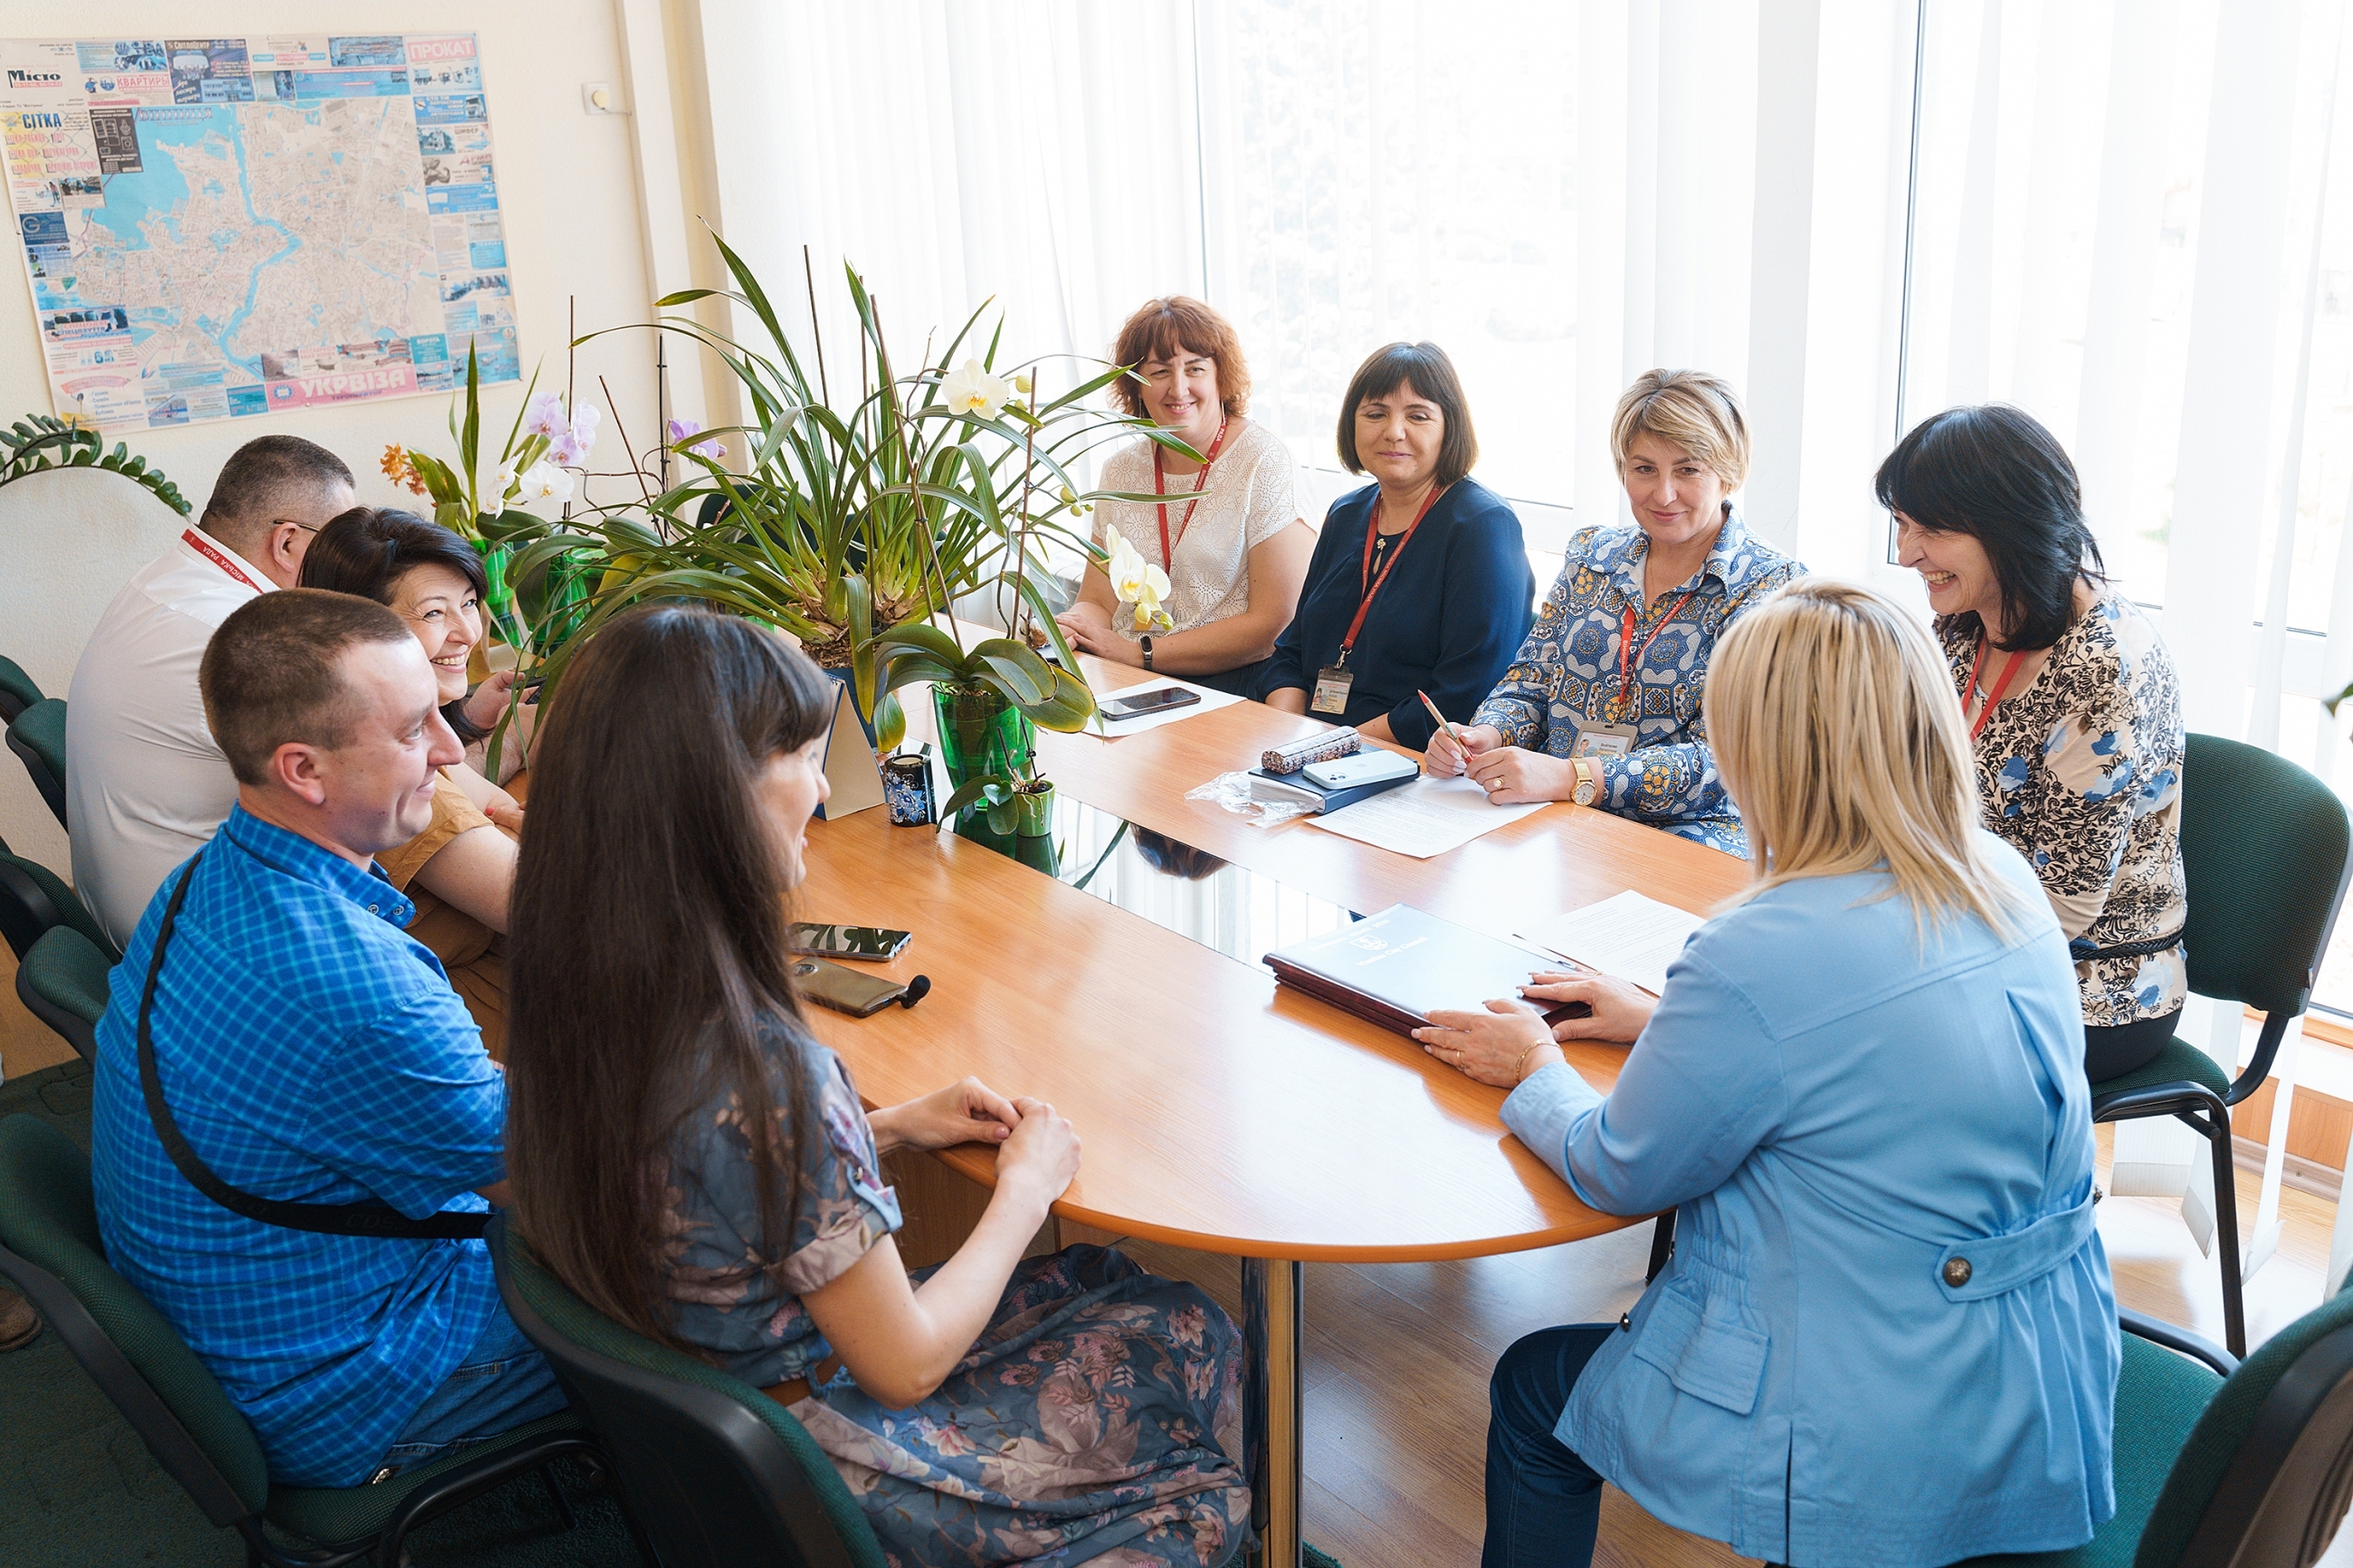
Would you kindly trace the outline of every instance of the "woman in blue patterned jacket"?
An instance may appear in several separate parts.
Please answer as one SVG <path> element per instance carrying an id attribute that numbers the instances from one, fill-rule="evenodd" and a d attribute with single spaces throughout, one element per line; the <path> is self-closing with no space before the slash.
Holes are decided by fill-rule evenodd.
<path id="1" fill-rule="evenodd" d="M 1746 837 L 1708 751 L 1701 701 L 1708 660 L 1724 626 L 1802 571 L 1798 563 L 1749 534 L 1729 496 L 1746 479 L 1749 439 L 1739 401 L 1725 382 L 1702 372 L 1651 370 L 1621 395 L 1612 423 L 1612 447 L 1637 524 L 1585 528 L 1569 541 L 1562 569 L 1517 656 L 1461 735 L 1435 734 L 1426 752 L 1429 771 L 1442 777 L 1468 772 L 1497 804 L 1567 799 L 1642 821 L 1733 854 L 1746 854 Z"/>

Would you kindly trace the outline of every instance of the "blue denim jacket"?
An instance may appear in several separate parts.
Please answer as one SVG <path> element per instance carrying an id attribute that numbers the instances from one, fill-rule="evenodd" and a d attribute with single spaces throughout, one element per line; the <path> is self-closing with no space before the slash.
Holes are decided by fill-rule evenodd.
<path id="1" fill-rule="evenodd" d="M 2008 942 L 1973 916 L 1916 932 L 1913 909 L 1878 872 L 1792 881 L 1734 909 L 1693 935 L 1608 1099 L 1560 1065 L 1535 1073 L 1505 1101 L 1504 1121 L 1593 1206 L 1618 1215 L 1678 1209 L 1673 1258 L 1577 1380 L 1556 1434 L 1662 1521 L 1772 1562 L 1888 1568 L 2076 1546 L 2114 1513 L 2110 1443 L 2120 1351 L 2108 1265 L 2091 1217 L 2094 1152 L 2074 970 L 2038 883 L 2014 850 L 1982 838 L 2024 898 Z"/>

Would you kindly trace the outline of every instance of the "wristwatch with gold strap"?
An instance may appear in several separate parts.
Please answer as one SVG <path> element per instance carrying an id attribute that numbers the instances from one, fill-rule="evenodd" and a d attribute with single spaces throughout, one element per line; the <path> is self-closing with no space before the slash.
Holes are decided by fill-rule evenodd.
<path id="1" fill-rule="evenodd" d="M 1572 798 L 1575 804 L 1584 806 L 1592 805 L 1597 797 L 1599 784 L 1599 770 L 1588 758 L 1577 758 L 1573 764 L 1577 781 Z"/>

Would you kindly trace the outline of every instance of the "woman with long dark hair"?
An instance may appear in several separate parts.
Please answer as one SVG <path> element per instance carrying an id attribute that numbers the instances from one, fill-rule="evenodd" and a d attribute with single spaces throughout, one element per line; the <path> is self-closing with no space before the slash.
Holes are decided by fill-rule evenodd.
<path id="1" fill-rule="evenodd" d="M 387 879 L 417 905 L 407 931 L 434 953 L 481 1031 L 485 1050 L 502 1059 L 506 1013 L 505 932 L 517 858 L 513 832 L 520 832 L 523 815 L 512 795 L 462 761 L 439 771 L 429 825 L 413 839 L 376 858 Z M 400 510 L 358 507 L 331 519 L 304 552 L 299 585 L 368 597 L 399 614 L 421 644 L 438 680 L 442 713 L 463 742 L 485 735 L 507 700 L 512 673 L 492 678 L 469 694 L 469 658 L 485 636 L 481 610 L 488 580 L 474 547 L 448 529 Z"/>
<path id="2" fill-rule="evenodd" d="M 996 1563 L 1055 1552 L 1071 1563 L 1108 1552 L 1187 1567 L 1223 1561 L 1247 1532 L 1250 1495 L 1240 1463 L 1240 1347 L 1231 1321 L 1195 1287 L 1156 1279 L 1115 1252 L 1083 1247 L 1025 1262 L 1020 1254 L 1079 1167 L 1078 1136 L 1048 1103 L 1004 1098 L 973 1079 L 867 1115 L 840 1060 L 808 1033 L 788 969 L 788 908 L 808 850 L 805 826 L 828 793 L 821 755 L 834 690 L 807 658 L 754 625 L 697 606 L 648 605 L 617 618 L 574 658 L 541 737 L 515 901 L 507 1159 L 520 1231 L 536 1258 L 595 1308 L 640 1333 L 702 1356 L 784 1402 L 833 1458 L 886 1545 L 905 1563 Z M 892 1241 L 901 1215 L 878 1163 L 884 1150 L 996 1142 L 997 1184 L 980 1223 L 951 1260 L 910 1278 Z"/>
<path id="3" fill-rule="evenodd" d="M 2176 673 L 2157 628 L 2105 577 L 2071 460 L 2051 432 L 2021 409 L 1994 405 L 1949 409 L 1923 421 L 1888 456 L 1876 475 L 1877 497 L 1897 521 L 1901 563 L 1920 572 L 1971 732 L 1987 826 L 2019 849 L 2035 869 L 2075 957 L 2085 1027 L 2087 1075 L 2094 1085 L 2144 1066 L 2167 1046 L 2186 999 L 2186 885 L 2179 839 L 2185 739 Z"/>

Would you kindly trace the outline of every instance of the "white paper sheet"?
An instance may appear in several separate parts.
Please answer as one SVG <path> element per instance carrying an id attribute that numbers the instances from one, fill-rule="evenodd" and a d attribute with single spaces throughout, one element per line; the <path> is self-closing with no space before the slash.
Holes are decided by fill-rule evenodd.
<path id="1" fill-rule="evenodd" d="M 1308 818 L 1318 828 L 1418 858 L 1433 858 L 1545 807 L 1546 802 L 1501 806 L 1490 804 L 1482 788 L 1465 776 L 1440 779 L 1424 776 L 1412 784 L 1377 795 L 1335 812 Z"/>
<path id="2" fill-rule="evenodd" d="M 1112 691 L 1099 692 L 1100 700 L 1131 696 L 1173 688 L 1194 691 L 1200 696 L 1200 702 L 1124 720 L 1114 720 L 1099 713 L 1082 732 L 1104 738 L 1117 738 L 1140 733 L 1243 701 L 1241 698 L 1171 678 L 1163 678 Z"/>
<path id="3" fill-rule="evenodd" d="M 1705 918 L 1628 890 L 1603 900 L 1533 923 L 1515 934 L 1600 973 L 1628 980 L 1656 996 L 1662 991 L 1667 970 L 1691 933 L 1705 923 Z"/>

